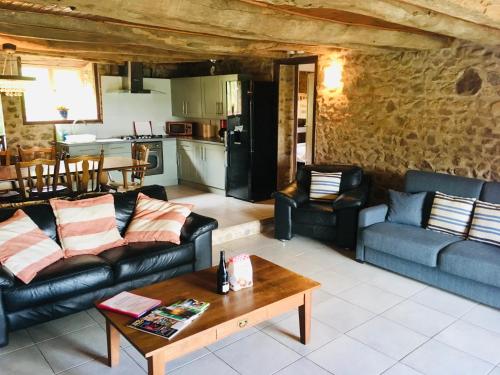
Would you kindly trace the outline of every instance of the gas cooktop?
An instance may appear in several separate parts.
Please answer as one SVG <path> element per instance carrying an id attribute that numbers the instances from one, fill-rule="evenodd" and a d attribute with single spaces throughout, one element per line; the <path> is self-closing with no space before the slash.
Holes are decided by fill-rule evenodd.
<path id="1" fill-rule="evenodd" d="M 165 138 L 169 137 L 166 135 L 153 134 L 149 135 L 129 135 L 121 136 L 120 138 L 124 140 L 130 140 L 157 139 Z"/>

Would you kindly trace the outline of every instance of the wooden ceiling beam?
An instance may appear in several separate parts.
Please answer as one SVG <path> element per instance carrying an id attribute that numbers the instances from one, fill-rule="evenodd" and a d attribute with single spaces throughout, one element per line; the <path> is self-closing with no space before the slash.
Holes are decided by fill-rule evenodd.
<path id="1" fill-rule="evenodd" d="M 389 22 L 456 38 L 483 44 L 499 44 L 500 38 L 500 29 L 482 25 L 434 10 L 422 7 L 418 3 L 444 4 L 451 1 L 441 0 L 437 1 L 425 0 L 372 0 L 368 1 L 362 0 L 241 0 L 249 3 L 258 4 L 276 9 L 292 12 L 296 11 L 305 15 L 319 16 L 322 10 L 325 15 L 328 8 L 377 18 Z"/>
<path id="2" fill-rule="evenodd" d="M 59 0 L 55 6 L 53 0 L 33 0 L 23 2 L 48 7 L 53 6 L 60 10 L 73 6 L 80 16 L 84 14 L 102 17 L 113 17 L 114 19 L 138 24 L 162 27 L 198 34 L 214 35 L 242 39 L 317 46 L 336 46 L 344 44 L 354 44 L 383 47 L 395 47 L 417 49 L 429 49 L 447 46 L 451 42 L 448 38 L 435 35 L 424 35 L 403 31 L 378 29 L 359 25 L 350 25 L 292 15 L 270 9 L 266 9 L 238 1 L 206 0 L 156 0 L 153 7 L 150 2 L 113 0 L 100 1 L 90 0 Z"/>
<path id="3" fill-rule="evenodd" d="M 134 45 L 180 52 L 199 54 L 204 57 L 212 54 L 215 58 L 222 55 L 235 56 L 257 55 L 262 57 L 279 58 L 285 57 L 286 53 L 280 50 L 281 46 L 277 43 L 241 40 L 221 37 L 203 36 L 197 36 L 190 34 L 147 28 L 133 27 L 65 16 L 42 13 L 12 11 L 0 8 L 0 33 L 13 36 L 67 42 L 77 42 L 98 43 L 114 45 Z"/>
<path id="4" fill-rule="evenodd" d="M 495 28 L 500 29 L 500 0 L 400 0 L 402 2 L 422 7 L 458 18 L 479 24 L 486 25 Z"/>

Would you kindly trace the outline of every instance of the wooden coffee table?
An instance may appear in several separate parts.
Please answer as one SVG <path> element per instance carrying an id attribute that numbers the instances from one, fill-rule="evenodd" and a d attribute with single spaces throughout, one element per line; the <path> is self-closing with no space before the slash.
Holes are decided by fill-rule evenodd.
<path id="1" fill-rule="evenodd" d="M 310 333 L 311 307 L 311 293 L 321 284 L 290 271 L 257 256 L 251 256 L 254 273 L 254 286 L 237 292 L 231 292 L 226 296 L 215 294 L 216 278 L 216 267 L 189 274 L 131 291 L 136 294 L 162 300 L 163 304 L 171 304 L 180 299 L 193 298 L 210 303 L 210 307 L 198 318 L 171 340 L 126 327 L 133 321 L 129 316 L 98 309 L 106 319 L 108 354 L 108 366 L 116 366 L 119 361 L 121 333 L 148 361 L 148 374 L 153 375 L 164 374 L 166 362 L 213 343 L 225 337 L 298 307 L 300 330 L 300 341 L 304 344 L 308 344 Z"/>

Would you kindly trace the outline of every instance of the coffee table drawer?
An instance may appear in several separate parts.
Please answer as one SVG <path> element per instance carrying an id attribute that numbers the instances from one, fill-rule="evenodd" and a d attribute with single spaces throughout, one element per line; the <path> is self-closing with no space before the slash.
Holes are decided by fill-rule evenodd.
<path id="1" fill-rule="evenodd" d="M 267 308 L 263 308 L 252 312 L 241 317 L 236 319 L 231 320 L 217 327 L 217 339 L 219 339 L 237 332 L 249 327 L 253 326 L 268 319 L 268 312 Z"/>

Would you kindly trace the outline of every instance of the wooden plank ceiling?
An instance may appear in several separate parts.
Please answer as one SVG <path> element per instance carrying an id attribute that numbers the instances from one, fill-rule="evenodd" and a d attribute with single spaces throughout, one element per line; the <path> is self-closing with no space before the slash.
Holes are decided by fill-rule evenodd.
<path id="1" fill-rule="evenodd" d="M 363 50 L 369 53 L 395 49 L 433 49 L 447 47 L 457 39 L 485 45 L 500 45 L 500 0 L 188 0 L 38 0 L 26 1 L 0 0 L 0 43 L 13 42 L 23 54 L 63 57 L 102 62 L 122 62 L 127 60 L 150 62 L 181 62 L 251 56 L 281 58 L 298 53 L 306 55 L 319 54 L 342 48 Z"/>

